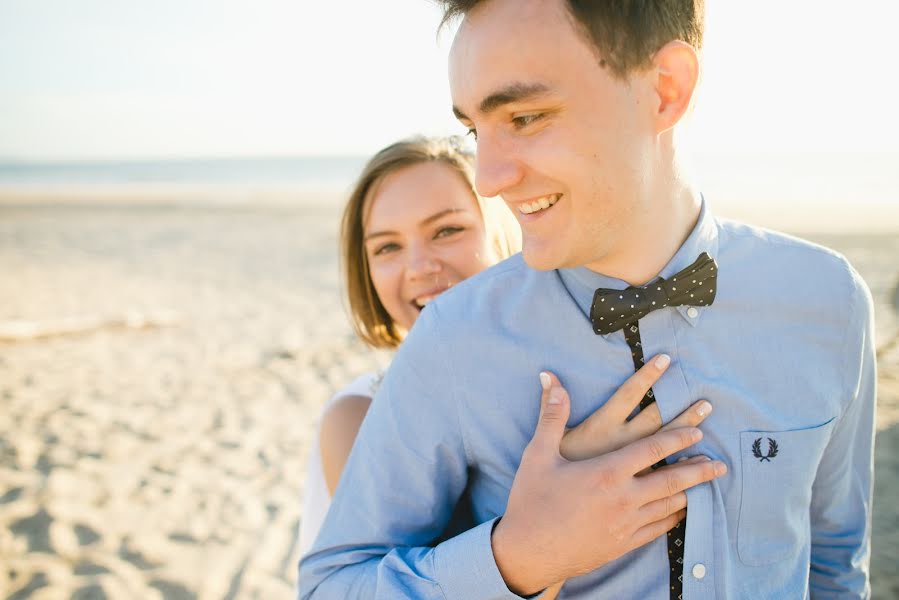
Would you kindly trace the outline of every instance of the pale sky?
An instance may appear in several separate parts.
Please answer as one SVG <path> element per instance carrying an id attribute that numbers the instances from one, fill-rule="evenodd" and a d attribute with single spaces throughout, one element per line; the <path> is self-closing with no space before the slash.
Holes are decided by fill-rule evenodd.
<path id="1" fill-rule="evenodd" d="M 355 0 L 315 2 L 300 0 L 0 0 L 0 159 L 106 159 L 349 154 L 365 155 L 400 137 L 417 132 L 443 134 L 464 132 L 451 114 L 445 60 L 452 33 L 437 36 L 438 10 L 429 0 Z M 894 27 L 899 20 L 899 5 L 881 0 L 857 0 L 851 3 L 816 0 L 709 1 L 703 84 L 690 132 L 691 145 L 703 152 L 896 152 L 899 129 L 895 115 Z"/>

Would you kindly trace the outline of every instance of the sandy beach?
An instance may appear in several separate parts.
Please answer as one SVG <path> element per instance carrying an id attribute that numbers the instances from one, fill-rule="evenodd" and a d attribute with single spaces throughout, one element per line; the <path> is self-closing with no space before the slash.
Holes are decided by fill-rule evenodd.
<path id="1" fill-rule="evenodd" d="M 341 304 L 336 260 L 337 199 L 299 202 L 289 196 L 267 203 L 239 195 L 224 203 L 160 202 L 150 195 L 127 202 L 88 196 L 76 200 L 0 193 L 0 555 L 0 599 L 268 599 L 292 597 L 296 574 L 296 531 L 300 521 L 305 460 L 319 408 L 332 391 L 364 371 L 387 365 L 388 355 L 369 351 L 354 339 Z M 864 234 L 807 236 L 846 254 L 869 284 L 876 300 L 880 377 L 872 579 L 876 598 L 899 598 L 899 365 L 899 319 L 890 307 L 899 276 L 899 234 Z"/>

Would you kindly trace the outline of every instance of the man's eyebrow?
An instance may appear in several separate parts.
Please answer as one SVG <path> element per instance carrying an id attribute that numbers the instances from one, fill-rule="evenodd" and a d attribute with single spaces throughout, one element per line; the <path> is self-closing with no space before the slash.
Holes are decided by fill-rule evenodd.
<path id="1" fill-rule="evenodd" d="M 461 212 L 465 212 L 465 209 L 461 208 L 448 208 L 438 212 L 424 219 L 420 223 L 420 225 L 427 225 L 436 221 L 450 214 Z M 397 232 L 385 230 L 386 231 L 378 231 L 370 233 L 365 236 L 363 242 L 373 238 L 395 234 Z"/>
<path id="2" fill-rule="evenodd" d="M 490 94 L 481 101 L 479 107 L 479 111 L 484 114 L 489 114 L 504 105 L 516 102 L 531 100 L 549 93 L 550 89 L 546 84 L 540 83 L 525 83 L 515 82 Z M 470 120 L 462 111 L 453 105 L 453 112 L 457 119 L 463 119 Z"/>

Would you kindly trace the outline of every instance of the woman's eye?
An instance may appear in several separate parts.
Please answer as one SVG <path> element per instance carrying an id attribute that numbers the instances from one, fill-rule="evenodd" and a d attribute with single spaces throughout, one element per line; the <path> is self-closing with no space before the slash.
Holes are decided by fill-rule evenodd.
<path id="1" fill-rule="evenodd" d="M 475 128 L 469 128 L 467 131 L 466 135 L 470 135 L 471 136 L 476 140 L 477 140 L 477 132 Z"/>
<path id="2" fill-rule="evenodd" d="M 464 230 L 464 228 L 456 226 L 446 226 L 448 227 L 443 227 L 438 230 L 433 238 L 438 238 L 447 237 L 455 234 Z"/>
<path id="3" fill-rule="evenodd" d="M 379 256 L 393 252 L 394 252 L 400 249 L 399 245 L 395 243 L 387 243 L 377 247 L 373 253 L 375 256 Z"/>

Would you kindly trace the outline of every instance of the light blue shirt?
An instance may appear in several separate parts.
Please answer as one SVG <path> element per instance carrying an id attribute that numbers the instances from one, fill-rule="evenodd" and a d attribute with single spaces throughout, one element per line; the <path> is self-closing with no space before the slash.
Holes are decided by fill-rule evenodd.
<path id="1" fill-rule="evenodd" d="M 718 293 L 713 306 L 665 308 L 640 319 L 645 356 L 668 353 L 673 363 L 653 389 L 666 423 L 698 399 L 710 399 L 715 409 L 703 424 L 704 439 L 685 454 L 704 454 L 729 465 L 727 476 L 689 490 L 683 591 L 685 599 L 867 598 L 873 461 L 875 370 L 871 296 L 861 279 L 842 256 L 798 239 L 711 217 L 704 201 L 697 226 L 660 275 L 668 278 L 706 251 L 719 262 Z M 603 404 L 633 372 L 631 356 L 621 330 L 603 337 L 593 333 L 588 314 L 595 288 L 626 288 L 626 283 L 580 268 L 541 272 L 528 268 L 518 255 L 453 288 L 426 309 L 400 349 L 362 427 L 321 532 L 311 552 L 300 564 L 300 599 L 400 598 L 458 600 L 517 598 L 504 584 L 491 553 L 490 534 L 496 519 L 503 514 L 515 472 L 538 419 L 541 369 L 557 373 L 573 399 L 569 427 L 577 424 Z M 667 547 L 665 536 L 565 585 L 561 597 L 669 600 Z M 435 545 L 463 492 L 479 526 Z"/>

